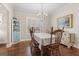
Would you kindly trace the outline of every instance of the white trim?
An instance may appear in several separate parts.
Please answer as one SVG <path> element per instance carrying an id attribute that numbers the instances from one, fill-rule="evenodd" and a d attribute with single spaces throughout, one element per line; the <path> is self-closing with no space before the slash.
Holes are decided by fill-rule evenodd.
<path id="1" fill-rule="evenodd" d="M 19 41 L 30 41 L 32 39 L 22 39 Z"/>
<path id="2" fill-rule="evenodd" d="M 73 47 L 77 48 L 78 50 L 79 48 L 79 46 L 74 45 Z"/>
<path id="3" fill-rule="evenodd" d="M 6 48 L 8 48 L 12 46 L 12 43 L 10 43 L 6 45 Z"/>
<path id="4" fill-rule="evenodd" d="M 7 43 L 6 48 L 8 48 L 15 44 L 19 43 L 23 41 L 31 41 L 31 38 L 30 40 L 24 39 L 15 43 L 8 44 Z"/>

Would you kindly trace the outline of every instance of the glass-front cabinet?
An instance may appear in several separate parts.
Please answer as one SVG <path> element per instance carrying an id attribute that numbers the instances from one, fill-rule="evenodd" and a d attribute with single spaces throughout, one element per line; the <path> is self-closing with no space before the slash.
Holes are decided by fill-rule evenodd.
<path id="1" fill-rule="evenodd" d="M 18 43 L 20 40 L 20 23 L 18 19 L 17 18 L 13 18 L 12 23 L 12 42 L 14 43 Z"/>

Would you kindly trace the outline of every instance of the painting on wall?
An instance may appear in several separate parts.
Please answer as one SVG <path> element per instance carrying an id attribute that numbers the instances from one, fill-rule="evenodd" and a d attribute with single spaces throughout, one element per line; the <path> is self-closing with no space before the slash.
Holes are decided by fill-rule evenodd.
<path id="1" fill-rule="evenodd" d="M 74 15 L 71 14 L 66 16 L 65 16 L 57 19 L 57 27 L 60 28 L 62 27 L 67 28 L 72 28 L 73 24 L 72 22 L 73 22 L 72 16 Z"/>

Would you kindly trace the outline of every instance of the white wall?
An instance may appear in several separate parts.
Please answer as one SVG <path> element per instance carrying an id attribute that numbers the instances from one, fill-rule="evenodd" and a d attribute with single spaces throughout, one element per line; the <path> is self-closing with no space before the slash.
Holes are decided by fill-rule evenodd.
<path id="1" fill-rule="evenodd" d="M 61 7 L 58 9 L 53 13 L 51 22 L 51 26 L 54 26 L 55 29 L 57 26 L 57 18 L 70 14 L 73 14 L 73 28 L 65 29 L 72 33 L 75 33 L 76 39 L 75 37 L 75 42 L 74 47 L 79 48 L 79 4 L 68 4 L 63 7 Z"/>
<path id="2" fill-rule="evenodd" d="M 3 3 L 1 4 L 5 7 L 9 14 L 8 13 L 9 17 L 8 15 L 8 22 L 7 20 L 8 26 L 7 25 L 8 30 L 7 28 L 8 32 L 7 30 L 8 34 L 7 33 L 8 37 L 8 40 L 7 47 L 11 46 L 11 21 L 13 17 L 13 9 L 11 5 L 11 4 L 6 3 Z"/>
<path id="3" fill-rule="evenodd" d="M 27 13 L 27 11 L 25 12 L 17 10 L 15 10 L 14 14 L 15 18 L 16 16 L 19 21 L 20 19 L 21 25 L 21 40 L 28 40 L 29 38 L 29 32 L 27 26 L 28 28 L 27 22 L 26 22 L 30 17 L 30 19 L 34 19 L 38 20 L 39 18 L 35 15 L 37 14 L 31 13 Z M 48 25 L 50 24 L 48 20 L 49 20 L 51 19 L 47 19 L 47 20 L 43 22 L 45 22 L 44 26 L 45 24 L 46 28 L 50 27 Z M 40 24 L 39 24 L 36 26 L 40 26 Z M 43 29 L 45 29 L 44 27 Z M 33 22 L 34 24 L 34 21 Z M 36 23 L 36 22 L 35 21 L 35 23 Z M 30 23 L 29 22 L 29 24 L 30 24 Z"/>
<path id="4" fill-rule="evenodd" d="M 5 9 L 3 5 L 1 5 L 0 10 L 0 14 L 2 14 L 2 24 L 0 24 L 0 44 L 3 43 L 7 43 L 8 41 L 8 31 L 7 33 L 8 30 L 7 25 L 9 24 L 7 23 L 8 17 L 8 10 L 7 12 L 6 7 Z"/>

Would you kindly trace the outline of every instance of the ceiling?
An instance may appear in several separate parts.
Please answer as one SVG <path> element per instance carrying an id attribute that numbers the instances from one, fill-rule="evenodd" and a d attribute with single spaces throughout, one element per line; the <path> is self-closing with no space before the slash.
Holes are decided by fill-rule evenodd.
<path id="1" fill-rule="evenodd" d="M 24 11 L 32 13 L 36 13 L 42 10 L 43 7 L 43 11 L 47 12 L 45 13 L 51 14 L 56 10 L 59 8 L 60 8 L 67 4 L 68 3 L 12 3 L 12 5 L 14 8 L 14 10 L 17 10 Z"/>

